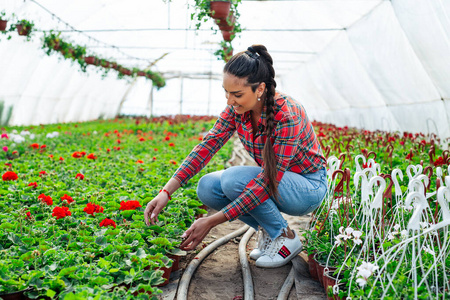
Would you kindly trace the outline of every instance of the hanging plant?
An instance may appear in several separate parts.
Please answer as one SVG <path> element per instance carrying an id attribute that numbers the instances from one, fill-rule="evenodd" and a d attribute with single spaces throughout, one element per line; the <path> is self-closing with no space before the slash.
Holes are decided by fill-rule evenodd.
<path id="1" fill-rule="evenodd" d="M 15 28 L 17 29 L 19 35 L 28 37 L 27 38 L 27 41 L 30 41 L 33 28 L 35 26 L 34 22 L 26 20 L 27 19 L 22 19 L 15 24 Z"/>
<path id="2" fill-rule="evenodd" d="M 196 28 L 199 29 L 203 23 L 208 21 L 210 18 L 219 19 L 227 19 L 229 16 L 234 15 L 236 21 L 240 15 L 237 10 L 238 5 L 241 3 L 241 0 L 222 0 L 218 1 L 204 0 L 195 0 L 195 11 L 191 15 L 191 20 L 196 20 Z M 221 7 L 230 7 L 224 12 L 220 10 Z M 211 28 L 213 30 L 215 29 Z"/>
<path id="3" fill-rule="evenodd" d="M 6 18 L 6 15 L 4 11 L 1 11 L 0 14 L 0 31 L 6 31 L 7 23 L 8 22 Z"/>
<path id="4" fill-rule="evenodd" d="M 221 59 L 225 61 L 226 63 L 233 55 L 233 49 L 230 41 L 222 41 L 219 45 L 222 47 L 213 53 L 217 56 L 219 60 Z"/>

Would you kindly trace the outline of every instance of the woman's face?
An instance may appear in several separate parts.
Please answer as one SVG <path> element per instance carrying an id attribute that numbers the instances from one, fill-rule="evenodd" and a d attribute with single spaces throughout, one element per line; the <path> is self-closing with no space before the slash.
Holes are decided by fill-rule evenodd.
<path id="1" fill-rule="evenodd" d="M 259 85 L 253 93 L 251 86 L 247 84 L 247 78 L 239 78 L 235 76 L 228 73 L 224 73 L 223 82 L 223 86 L 227 100 L 227 105 L 232 105 L 236 113 L 241 114 L 245 113 L 245 112 L 254 110 L 259 112 L 263 110 L 262 109 L 263 101 L 259 101 L 257 100 L 263 93 L 265 86 L 264 82 Z"/>

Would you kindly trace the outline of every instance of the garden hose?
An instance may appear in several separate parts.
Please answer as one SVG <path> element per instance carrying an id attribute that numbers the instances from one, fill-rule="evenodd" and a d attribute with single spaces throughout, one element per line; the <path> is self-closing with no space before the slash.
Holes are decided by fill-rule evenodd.
<path id="1" fill-rule="evenodd" d="M 254 290 L 252 277 L 251 272 L 248 261 L 246 251 L 247 244 L 252 235 L 255 233 L 255 228 L 250 227 L 246 233 L 241 240 L 239 246 L 239 254 L 242 271 L 243 280 L 244 288 L 244 300 L 254 300 Z"/>
<path id="2" fill-rule="evenodd" d="M 292 267 L 290 272 L 287 277 L 282 287 L 281 288 L 277 298 L 277 300 L 287 300 L 289 296 L 289 294 L 291 290 L 295 280 L 295 271 L 294 267 Z"/>
<path id="3" fill-rule="evenodd" d="M 215 241 L 206 247 L 200 252 L 197 255 L 189 264 L 183 274 L 179 284 L 177 296 L 177 300 L 187 300 L 188 289 L 191 279 L 197 268 L 206 257 L 213 251 L 218 247 L 226 243 L 231 239 L 241 235 L 248 230 L 249 226 L 245 225 L 239 229 Z"/>

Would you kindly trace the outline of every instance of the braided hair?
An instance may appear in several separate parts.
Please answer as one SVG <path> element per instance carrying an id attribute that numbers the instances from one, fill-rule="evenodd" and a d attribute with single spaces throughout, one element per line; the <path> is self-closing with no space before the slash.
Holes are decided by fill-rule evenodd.
<path id="1" fill-rule="evenodd" d="M 273 67 L 273 61 L 265 46 L 261 45 L 253 45 L 245 51 L 240 52 L 235 55 L 228 61 L 224 67 L 224 72 L 235 76 L 239 78 L 247 78 L 247 82 L 251 87 L 253 92 L 255 92 L 260 83 L 264 82 L 266 86 L 264 104 L 266 107 L 266 120 L 267 122 L 265 134 L 267 138 L 263 150 L 263 158 L 264 166 L 263 171 L 264 176 L 268 181 L 269 191 L 269 195 L 278 200 L 278 191 L 276 162 L 276 157 L 270 137 L 273 133 L 275 124 L 274 119 L 274 99 L 276 84 L 275 79 L 275 71 Z"/>

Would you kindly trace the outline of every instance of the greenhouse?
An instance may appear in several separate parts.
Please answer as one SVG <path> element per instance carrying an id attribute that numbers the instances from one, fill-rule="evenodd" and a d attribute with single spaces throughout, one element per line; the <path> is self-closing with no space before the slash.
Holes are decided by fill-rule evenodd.
<path id="1" fill-rule="evenodd" d="M 176 300 L 229 299 L 450 299 L 450 1 L 440 0 L 136 0 L 122 1 L 0 0 L 0 122 L 1 126 L 0 245 L 0 299 L 155 299 Z"/>

